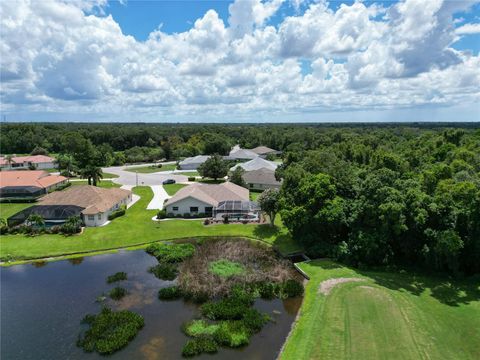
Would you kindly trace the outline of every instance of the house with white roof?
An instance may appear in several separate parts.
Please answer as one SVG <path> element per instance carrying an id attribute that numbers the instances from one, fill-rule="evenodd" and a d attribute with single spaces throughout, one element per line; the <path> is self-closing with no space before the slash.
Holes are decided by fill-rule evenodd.
<path id="1" fill-rule="evenodd" d="M 253 159 L 259 156 L 258 154 L 252 151 L 247 149 L 243 149 L 236 145 L 237 146 L 233 147 L 229 154 L 228 158 L 234 160 L 248 160 Z"/>
<path id="2" fill-rule="evenodd" d="M 258 170 L 264 168 L 273 171 L 275 171 L 278 166 L 278 164 L 274 162 L 266 160 L 262 158 L 257 156 L 256 158 L 247 162 L 238 164 L 229 169 L 233 171 L 238 167 L 239 167 L 243 168 L 246 172 L 251 171 Z"/>

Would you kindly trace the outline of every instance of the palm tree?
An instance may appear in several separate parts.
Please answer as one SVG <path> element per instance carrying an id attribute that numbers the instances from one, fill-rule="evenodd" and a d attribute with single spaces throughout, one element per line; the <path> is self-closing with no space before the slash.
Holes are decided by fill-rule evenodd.
<path id="1" fill-rule="evenodd" d="M 90 165 L 85 168 L 81 170 L 82 179 L 83 178 L 88 179 L 88 184 L 90 185 L 97 186 L 97 182 L 99 182 L 103 177 L 103 173 L 101 168 L 96 166 L 90 166 Z"/>
<path id="2" fill-rule="evenodd" d="M 13 155 L 6 155 L 5 158 L 6 161 L 10 168 L 11 168 L 11 164 L 14 162 L 13 159 Z"/>
<path id="3" fill-rule="evenodd" d="M 45 225 L 45 221 L 43 217 L 42 216 L 38 214 L 33 213 L 29 215 L 27 219 L 27 222 L 30 226 L 35 225 L 38 227 L 42 227 Z"/>

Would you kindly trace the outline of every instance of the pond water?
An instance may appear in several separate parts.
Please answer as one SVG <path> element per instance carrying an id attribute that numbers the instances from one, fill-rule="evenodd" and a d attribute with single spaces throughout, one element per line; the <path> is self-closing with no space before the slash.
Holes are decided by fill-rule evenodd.
<path id="1" fill-rule="evenodd" d="M 181 301 L 166 302 L 158 300 L 157 295 L 159 288 L 171 285 L 171 282 L 159 280 L 146 270 L 157 263 L 156 259 L 141 250 L 122 252 L 57 262 L 20 265 L 0 269 L 1 283 L 0 323 L 1 329 L 0 358 L 8 360 L 50 359 L 95 359 L 106 358 L 94 353 L 86 353 L 75 345 L 81 328 L 80 322 L 87 313 L 99 313 L 101 305 L 94 300 L 118 284 L 106 284 L 106 277 L 119 271 L 127 272 L 129 280 L 118 283 L 131 293 L 117 303 L 107 299 L 106 303 L 114 309 L 129 309 L 144 316 L 145 326 L 126 348 L 107 358 L 112 359 L 181 359 L 181 349 L 188 339 L 180 330 L 181 324 L 200 315 L 197 305 Z M 254 307 L 274 318 L 257 334 L 252 337 L 249 345 L 240 349 L 222 349 L 215 355 L 202 355 L 194 359 L 275 359 L 288 333 L 302 299 L 275 300 L 269 301 L 258 299 Z"/>

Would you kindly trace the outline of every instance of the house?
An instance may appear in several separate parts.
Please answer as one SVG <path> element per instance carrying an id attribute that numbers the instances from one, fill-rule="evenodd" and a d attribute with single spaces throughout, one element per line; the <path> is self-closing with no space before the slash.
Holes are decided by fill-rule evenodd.
<path id="1" fill-rule="evenodd" d="M 238 167 L 239 167 L 243 168 L 246 172 L 251 171 L 258 170 L 264 168 L 273 171 L 275 171 L 278 165 L 277 163 L 263 159 L 263 158 L 257 156 L 256 158 L 247 162 L 238 164 L 229 169 L 233 171 Z"/>
<path id="2" fill-rule="evenodd" d="M 198 169 L 198 167 L 210 158 L 210 156 L 202 155 L 197 155 L 199 156 L 185 158 L 183 161 L 179 162 L 179 165 L 180 169 L 185 170 L 194 170 Z"/>
<path id="3" fill-rule="evenodd" d="M 275 178 L 275 171 L 268 169 L 263 168 L 255 170 L 246 172 L 243 174 L 243 178 L 247 185 L 250 190 L 260 190 L 262 191 L 266 189 L 276 189 L 280 188 L 281 184 L 282 183 Z"/>
<path id="4" fill-rule="evenodd" d="M 252 151 L 247 149 L 242 149 L 237 145 L 233 147 L 228 156 L 228 159 L 235 160 L 250 160 L 255 158 L 259 156 L 259 155 Z"/>
<path id="5" fill-rule="evenodd" d="M 87 185 L 80 185 L 78 186 L 73 186 L 64 191 L 55 192 L 47 195 L 40 200 L 39 204 L 23 210 L 9 218 L 8 222 L 10 226 L 22 223 L 27 219 L 30 214 L 37 214 L 42 216 L 47 224 L 60 224 L 64 222 L 71 216 L 78 216 L 82 219 L 85 226 L 100 226 L 105 224 L 108 220 L 108 216 L 114 211 L 131 202 L 132 198 L 132 193 L 128 190 L 117 188 L 108 189 Z"/>
<path id="6" fill-rule="evenodd" d="M 281 153 L 281 151 L 279 151 L 269 148 L 265 146 L 259 146 L 252 149 L 250 150 L 255 153 L 261 157 L 265 158 L 269 155 L 280 155 Z"/>
<path id="7" fill-rule="evenodd" d="M 32 171 L 0 171 L 0 200 L 6 201 L 23 200 L 33 200 L 66 184 L 68 180 L 67 178 L 62 176 L 52 175 L 45 171 L 36 170 Z"/>
<path id="8" fill-rule="evenodd" d="M 21 157 L 13 156 L 10 162 L 5 156 L 0 156 L 0 168 L 3 170 L 19 170 L 30 169 L 32 166 L 39 170 L 44 169 L 48 169 L 57 168 L 57 164 L 55 163 L 55 159 L 51 157 L 43 155 L 33 155 L 31 156 L 19 156 Z"/>
<path id="9" fill-rule="evenodd" d="M 172 198 L 168 199 L 165 205 L 166 212 L 171 216 L 200 216 L 204 214 L 206 216 L 212 216 L 216 208 L 223 203 L 228 201 L 232 202 L 249 203 L 249 190 L 245 188 L 229 182 L 219 184 L 208 184 L 196 183 L 185 187 L 179 190 Z"/>

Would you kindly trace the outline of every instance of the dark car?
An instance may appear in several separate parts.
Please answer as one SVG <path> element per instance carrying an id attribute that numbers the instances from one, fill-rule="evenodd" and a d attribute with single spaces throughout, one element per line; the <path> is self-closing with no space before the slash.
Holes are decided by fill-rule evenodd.
<path id="1" fill-rule="evenodd" d="M 168 180 L 164 180 L 162 183 L 163 185 L 170 184 L 174 184 L 177 182 L 173 179 L 166 179 Z"/>

